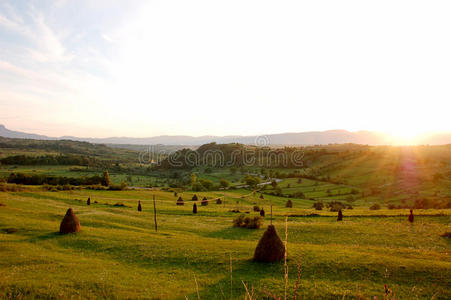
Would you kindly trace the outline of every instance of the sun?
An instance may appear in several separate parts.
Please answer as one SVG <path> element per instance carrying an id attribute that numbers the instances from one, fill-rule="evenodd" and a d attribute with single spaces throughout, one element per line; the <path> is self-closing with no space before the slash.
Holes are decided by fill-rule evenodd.
<path id="1" fill-rule="evenodd" d="M 394 144 L 406 145 L 407 144 L 415 144 L 418 139 L 424 132 L 425 131 L 420 128 L 413 126 L 395 125 L 394 123 L 394 126 L 388 130 L 387 129 L 387 134 L 393 139 Z"/>

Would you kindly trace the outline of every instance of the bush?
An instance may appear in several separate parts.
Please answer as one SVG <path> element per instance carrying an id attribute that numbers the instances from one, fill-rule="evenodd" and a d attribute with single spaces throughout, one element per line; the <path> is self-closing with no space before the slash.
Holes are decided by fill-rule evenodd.
<path id="1" fill-rule="evenodd" d="M 337 201 L 333 201 L 327 204 L 327 205 L 330 209 L 330 211 L 335 212 L 337 212 L 345 208 L 345 207 L 341 202 Z"/>
<path id="2" fill-rule="evenodd" d="M 320 201 L 319 202 L 315 202 L 313 205 L 313 208 L 315 208 L 315 210 L 322 210 L 324 207 L 324 203 Z"/>
<path id="3" fill-rule="evenodd" d="M 286 203 L 286 207 L 288 208 L 292 208 L 293 206 L 293 202 L 290 200 L 289 199 Z"/>
<path id="4" fill-rule="evenodd" d="M 388 203 L 387 208 L 391 210 L 396 208 L 397 207 L 393 204 L 389 204 Z"/>
<path id="5" fill-rule="evenodd" d="M 377 210 L 381 209 L 381 206 L 377 203 L 373 203 L 375 204 L 371 205 L 369 209 L 372 210 Z"/>
<path id="6" fill-rule="evenodd" d="M 263 225 L 263 221 L 264 219 L 260 216 L 251 217 L 247 217 L 243 214 L 233 220 L 233 227 L 238 227 L 250 229 L 259 229 Z"/>
<path id="7" fill-rule="evenodd" d="M 122 182 L 120 185 L 114 184 L 110 184 L 110 187 L 109 185 L 108 190 L 119 191 L 127 189 L 127 187 L 128 187 L 126 182 Z"/>
<path id="8" fill-rule="evenodd" d="M 259 206 L 255 206 L 257 205 L 253 206 L 253 211 L 255 212 L 259 212 L 260 210 Z"/>

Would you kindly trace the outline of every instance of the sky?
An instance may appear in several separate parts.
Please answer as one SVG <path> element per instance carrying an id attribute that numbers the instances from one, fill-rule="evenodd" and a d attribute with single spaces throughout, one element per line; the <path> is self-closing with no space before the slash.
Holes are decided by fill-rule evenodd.
<path id="1" fill-rule="evenodd" d="M 424 132 L 451 131 L 451 17 L 451 1 L 361 1 L 248 1 L 244 0 L 214 1 L 118 1 L 106 0 L 40 1 L 0 0 L 0 123 L 10 129 L 54 136 L 104 137 L 115 136 L 146 137 L 160 135 L 250 135 L 335 129 L 380 131 L 407 138 Z"/>

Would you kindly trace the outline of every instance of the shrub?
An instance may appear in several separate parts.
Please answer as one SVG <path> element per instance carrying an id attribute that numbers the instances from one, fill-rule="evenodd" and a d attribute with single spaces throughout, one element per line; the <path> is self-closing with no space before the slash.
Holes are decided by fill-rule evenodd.
<path id="1" fill-rule="evenodd" d="M 295 192 L 293 195 L 294 199 L 295 198 L 305 199 L 305 194 L 302 192 Z"/>
<path id="2" fill-rule="evenodd" d="M 121 202 L 118 202 L 113 205 L 116 207 L 126 207 L 126 205 L 125 204 Z"/>
<path id="3" fill-rule="evenodd" d="M 389 204 L 388 203 L 387 208 L 391 210 L 396 208 L 397 207 L 393 204 Z"/>
<path id="4" fill-rule="evenodd" d="M 250 229 L 260 229 L 263 224 L 263 218 L 260 216 L 251 217 L 247 217 L 243 214 L 241 214 L 241 215 L 234 219 L 233 222 L 233 226 L 236 227 L 240 227 Z"/>
<path id="5" fill-rule="evenodd" d="M 324 207 L 324 203 L 320 201 L 319 202 L 315 202 L 313 205 L 313 208 L 315 208 L 315 210 L 322 210 Z"/>
<path id="6" fill-rule="evenodd" d="M 345 207 L 341 202 L 337 201 L 332 201 L 327 204 L 327 208 L 328 206 L 330 209 L 330 211 L 334 212 L 338 212 L 340 210 L 344 209 Z"/>
<path id="7" fill-rule="evenodd" d="M 293 206 L 293 202 L 290 200 L 289 199 L 286 203 L 286 207 L 288 208 L 292 208 Z"/>
<path id="8" fill-rule="evenodd" d="M 118 191 L 124 190 L 128 187 L 126 182 L 122 182 L 120 185 L 114 184 L 110 184 L 108 188 L 109 190 Z"/>
<path id="9" fill-rule="evenodd" d="M 381 206 L 377 203 L 373 203 L 375 204 L 371 205 L 369 209 L 372 210 L 377 210 L 381 209 Z"/>
<path id="10" fill-rule="evenodd" d="M 260 210 L 259 206 L 255 206 L 257 205 L 253 206 L 253 211 L 255 212 L 259 212 Z"/>

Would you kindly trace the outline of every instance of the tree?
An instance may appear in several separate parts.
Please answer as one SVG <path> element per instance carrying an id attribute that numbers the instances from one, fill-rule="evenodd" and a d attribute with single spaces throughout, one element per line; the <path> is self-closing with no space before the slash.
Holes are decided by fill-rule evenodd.
<path id="1" fill-rule="evenodd" d="M 210 180 L 200 179 L 199 182 L 206 190 L 212 190 L 214 188 L 214 184 L 213 181 Z"/>
<path id="2" fill-rule="evenodd" d="M 221 187 L 224 188 L 226 188 L 230 186 L 230 182 L 228 180 L 224 179 L 220 179 L 220 183 L 219 181 Z"/>
<path id="3" fill-rule="evenodd" d="M 101 183 L 104 186 L 109 186 L 111 185 L 111 181 L 108 170 L 105 170 L 103 174 L 103 177 Z"/>
<path id="4" fill-rule="evenodd" d="M 315 202 L 313 205 L 313 208 L 315 208 L 315 210 L 322 210 L 324 206 L 324 203 L 320 201 L 319 202 Z"/>
<path id="5" fill-rule="evenodd" d="M 262 180 L 258 177 L 255 177 L 248 175 L 244 178 L 244 182 L 252 188 L 255 188 L 261 181 Z"/>
<path id="6" fill-rule="evenodd" d="M 193 173 L 191 173 L 190 178 L 190 184 L 193 185 L 197 182 L 197 176 Z"/>

